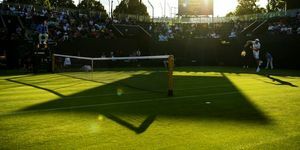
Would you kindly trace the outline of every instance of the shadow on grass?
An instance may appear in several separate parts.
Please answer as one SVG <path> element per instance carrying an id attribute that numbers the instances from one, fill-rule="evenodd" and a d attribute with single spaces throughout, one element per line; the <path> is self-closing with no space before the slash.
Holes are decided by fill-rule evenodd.
<path id="1" fill-rule="evenodd" d="M 138 134 L 145 132 L 150 125 L 155 121 L 156 117 L 156 115 L 151 115 L 146 118 L 140 125 L 136 126 L 132 123 L 131 123 L 128 121 L 124 120 L 121 118 L 111 114 L 105 114 L 106 117 L 125 127 L 133 131 Z"/>
<path id="2" fill-rule="evenodd" d="M 270 76 L 272 75 L 267 75 L 267 78 L 271 79 L 273 82 L 277 82 L 279 84 L 273 83 L 271 84 L 280 85 L 284 85 L 292 87 L 298 87 L 298 86 L 286 81 L 281 80 L 277 78 Z"/>
<path id="3" fill-rule="evenodd" d="M 43 87 L 32 84 L 26 83 L 19 81 L 11 79 L 7 79 L 5 80 L 10 82 L 19 84 L 32 87 L 38 89 L 43 90 L 56 95 L 62 98 L 65 96 L 61 94 L 60 93 L 53 90 L 47 88 L 43 88 Z"/>
<path id="4" fill-rule="evenodd" d="M 22 83 L 18 83 L 25 85 L 44 90 L 62 97 L 61 98 L 41 104 L 34 105 L 19 111 L 19 113 L 33 112 L 52 111 L 87 113 L 97 116 L 101 113 L 118 124 L 138 134 L 145 132 L 155 120 L 156 116 L 161 116 L 173 118 L 183 118 L 189 120 L 201 120 L 205 119 L 212 120 L 217 120 L 234 121 L 246 123 L 268 124 L 272 121 L 245 97 L 226 77 L 211 77 L 179 76 L 175 76 L 175 97 L 167 97 L 166 73 L 153 73 L 148 75 L 135 75 L 129 78 L 117 81 L 113 83 L 80 92 L 74 95 L 66 96 L 49 89 L 30 84 Z M 130 116 L 146 116 L 141 122 L 126 118 L 115 114 L 120 114 Z M 115 91 L 123 91 L 119 93 Z"/>
<path id="5" fill-rule="evenodd" d="M 300 75 L 300 71 L 298 70 L 284 70 L 286 69 L 278 70 L 268 70 L 262 69 L 261 72 L 257 73 L 256 70 L 256 68 L 250 68 L 246 69 L 235 67 L 209 67 L 206 66 L 202 67 L 177 67 L 176 69 L 177 71 L 194 72 L 219 72 L 226 73 L 245 74 L 253 74 L 264 75 L 268 75 L 285 76 L 292 76 L 299 77 Z"/>

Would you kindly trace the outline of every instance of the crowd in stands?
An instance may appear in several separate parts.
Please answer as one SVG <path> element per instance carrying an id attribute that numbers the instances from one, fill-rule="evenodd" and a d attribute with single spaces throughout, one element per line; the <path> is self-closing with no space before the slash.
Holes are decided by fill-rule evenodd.
<path id="1" fill-rule="evenodd" d="M 88 12 L 84 13 L 77 11 L 63 9 L 50 11 L 46 9 L 37 9 L 31 5 L 12 5 L 0 4 L 1 20 L 5 22 L 6 28 L 0 27 L 1 34 L 0 39 L 18 39 L 37 40 L 40 44 L 48 40 L 59 41 L 64 41 L 79 38 L 89 38 L 110 39 L 117 38 L 110 24 L 136 24 L 140 25 L 156 39 L 159 41 L 166 41 L 174 39 L 201 38 L 211 38 L 215 39 L 222 38 L 237 38 L 239 33 L 248 26 L 251 22 L 234 21 L 226 23 L 215 23 L 211 24 L 197 23 L 179 23 L 175 24 L 163 23 L 143 23 L 137 22 L 128 18 L 121 20 L 116 19 L 112 20 L 103 15 L 99 12 Z M 267 28 L 268 31 L 273 34 L 300 34 L 300 14 L 299 11 L 296 15 L 296 19 L 292 21 L 286 21 L 282 20 L 274 22 L 270 22 Z M 3 19 L 2 16 L 12 16 Z M 13 16 L 18 18 L 13 18 Z"/>
<path id="2" fill-rule="evenodd" d="M 236 38 L 238 33 L 242 31 L 248 24 L 249 23 L 235 22 L 231 21 L 233 22 L 223 23 L 202 24 L 200 23 L 180 23 L 174 24 L 162 23 L 158 23 L 150 24 L 147 29 L 153 36 L 158 38 L 159 41 L 166 41 L 174 39 L 185 39 L 189 38 L 196 39 L 210 38 L 214 39 L 225 38 Z"/>
<path id="3" fill-rule="evenodd" d="M 276 21 L 274 21 L 271 23 L 269 23 L 268 30 L 269 33 L 272 34 L 284 34 L 289 35 L 296 34 L 300 35 L 300 12 L 297 12 L 295 16 L 296 17 L 291 19 L 283 18 L 282 18 Z"/>
<path id="4" fill-rule="evenodd" d="M 1 31 L 5 36 L 1 36 L 1 38 L 18 39 L 18 38 L 35 39 L 35 37 L 42 38 L 48 38 L 52 40 L 59 41 L 63 41 L 75 38 L 85 37 L 100 38 L 110 39 L 114 37 L 113 31 L 107 27 L 112 22 L 108 19 L 102 17 L 101 13 L 85 14 L 81 13 L 78 11 L 63 10 L 57 11 L 50 11 L 46 9 L 42 9 L 36 10 L 33 6 L 29 5 L 19 6 L 17 7 L 13 5 L 5 5 L 1 7 L 1 14 L 7 15 L 12 17 L 6 18 L 5 23 L 8 29 L 7 31 L 2 29 Z M 14 23 L 13 21 L 13 17 L 20 17 L 21 23 L 16 18 Z M 40 27 L 44 24 L 47 29 L 43 29 Z M 37 34 L 42 35 L 37 37 Z"/>

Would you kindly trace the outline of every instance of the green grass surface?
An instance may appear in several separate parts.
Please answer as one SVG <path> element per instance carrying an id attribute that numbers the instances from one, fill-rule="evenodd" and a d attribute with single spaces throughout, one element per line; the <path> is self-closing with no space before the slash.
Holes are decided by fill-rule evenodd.
<path id="1" fill-rule="evenodd" d="M 47 74 L 35 75 L 30 74 L 24 75 L 0 75 L 0 149 L 173 149 L 299 149 L 300 145 L 300 71 L 280 71 L 264 72 L 260 74 L 235 68 L 201 67 L 176 68 L 174 73 L 175 85 L 174 97 L 167 97 L 166 85 L 167 81 L 165 72 L 159 72 L 149 69 L 145 71 L 125 70 L 98 71 L 92 74 L 82 73 Z"/>

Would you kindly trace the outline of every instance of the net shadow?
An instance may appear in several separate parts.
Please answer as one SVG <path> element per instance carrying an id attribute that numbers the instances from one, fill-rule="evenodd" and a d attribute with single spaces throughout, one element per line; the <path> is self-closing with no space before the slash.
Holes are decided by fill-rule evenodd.
<path id="1" fill-rule="evenodd" d="M 222 76 L 216 77 L 175 76 L 175 97 L 167 97 L 166 82 L 163 78 L 161 73 L 152 73 L 147 75 L 135 75 L 130 78 L 124 79 L 107 85 L 101 86 L 72 95 L 59 98 L 55 100 L 31 106 L 21 110 L 17 113 L 52 111 L 57 111 L 65 113 L 73 112 L 82 113 L 88 113 L 95 116 L 102 114 L 118 124 L 138 134 L 144 133 L 148 129 L 158 116 L 178 119 L 182 119 L 199 121 L 204 120 L 235 121 L 243 123 L 270 124 L 271 120 L 236 88 L 227 78 Z M 143 120 L 138 123 L 134 123 L 115 114 L 119 114 L 131 116 L 137 115 L 148 116 Z M 127 87 L 127 84 L 136 88 Z M 118 93 L 119 89 L 122 89 L 122 92 Z M 226 85 L 225 89 L 222 85 Z M 198 88 L 200 87 L 208 87 L 206 88 Z M 50 89 L 49 92 L 54 93 Z M 41 90 L 48 90 L 43 88 Z M 28 85 L 34 87 L 34 85 Z"/>
<path id="2" fill-rule="evenodd" d="M 32 84 L 26 83 L 19 81 L 11 79 L 5 79 L 5 80 L 10 82 L 19 84 L 32 87 L 38 89 L 43 90 L 58 96 L 61 97 L 66 97 L 64 95 L 60 94 L 60 93 L 50 89 L 39 86 Z"/>

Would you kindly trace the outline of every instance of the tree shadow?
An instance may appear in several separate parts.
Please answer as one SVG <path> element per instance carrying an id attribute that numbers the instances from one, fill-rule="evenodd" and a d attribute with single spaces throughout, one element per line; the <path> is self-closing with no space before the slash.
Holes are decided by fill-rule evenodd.
<path id="1" fill-rule="evenodd" d="M 17 83 L 41 89 L 60 96 L 60 98 L 40 104 L 34 105 L 18 111 L 17 113 L 51 111 L 86 113 L 97 116 L 102 114 L 118 124 L 138 134 L 145 132 L 155 120 L 157 116 L 190 120 L 200 121 L 205 119 L 210 120 L 215 120 L 234 121 L 244 123 L 268 124 L 272 121 L 254 105 L 224 76 L 217 77 L 175 76 L 175 97 L 167 97 L 167 76 L 165 72 L 146 74 L 136 75 L 129 78 L 121 80 L 77 93 L 69 96 L 64 96 L 56 91 L 30 84 L 17 82 Z M 120 114 L 130 116 L 138 115 L 147 117 L 137 123 L 115 114 Z M 219 85 L 227 85 L 225 88 Z M 208 87 L 206 88 L 198 88 L 200 87 Z"/>

